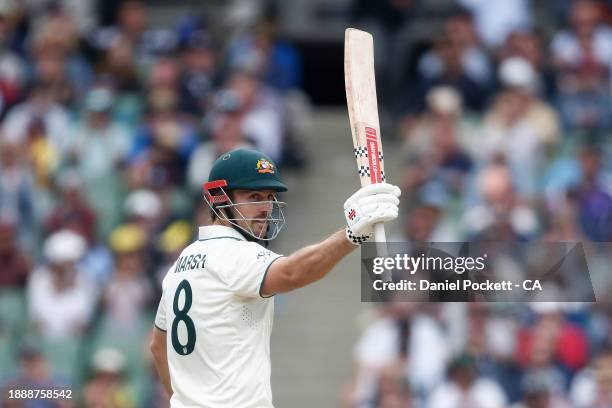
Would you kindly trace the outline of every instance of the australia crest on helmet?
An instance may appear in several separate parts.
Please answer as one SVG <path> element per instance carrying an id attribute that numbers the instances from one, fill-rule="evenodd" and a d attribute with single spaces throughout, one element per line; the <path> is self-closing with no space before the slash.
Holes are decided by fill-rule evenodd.
<path id="1" fill-rule="evenodd" d="M 256 170 L 257 168 L 258 173 L 269 173 L 273 174 L 275 173 L 275 169 L 274 164 L 267 159 L 265 158 L 261 158 L 257 161 L 256 166 Z"/>

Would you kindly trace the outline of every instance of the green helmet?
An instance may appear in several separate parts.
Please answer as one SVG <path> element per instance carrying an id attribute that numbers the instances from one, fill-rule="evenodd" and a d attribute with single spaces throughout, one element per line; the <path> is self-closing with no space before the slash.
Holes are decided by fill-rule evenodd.
<path id="1" fill-rule="evenodd" d="M 280 178 L 277 167 L 267 156 L 260 152 L 248 149 L 236 149 L 224 154 L 215 161 L 210 172 L 208 182 L 204 183 L 204 199 L 218 219 L 224 220 L 250 237 L 257 240 L 267 241 L 275 238 L 285 224 L 285 218 L 282 210 L 286 204 L 278 201 L 275 196 L 272 200 L 260 202 L 248 202 L 234 203 L 229 192 L 236 189 L 253 190 L 273 190 L 277 192 L 285 192 L 287 188 Z M 265 218 L 245 218 L 240 210 L 241 206 L 258 205 L 262 203 L 270 203 L 271 212 Z M 268 228 L 256 234 L 251 226 L 253 221 L 264 222 L 268 223 Z"/>
<path id="2" fill-rule="evenodd" d="M 280 192 L 288 191 L 286 185 L 281 181 L 277 167 L 269 157 L 262 153 L 255 150 L 242 148 L 233 150 L 222 155 L 216 160 L 211 169 L 208 180 L 208 183 L 225 180 L 227 190 L 239 189 L 252 190 L 261 190 L 270 189 Z"/>

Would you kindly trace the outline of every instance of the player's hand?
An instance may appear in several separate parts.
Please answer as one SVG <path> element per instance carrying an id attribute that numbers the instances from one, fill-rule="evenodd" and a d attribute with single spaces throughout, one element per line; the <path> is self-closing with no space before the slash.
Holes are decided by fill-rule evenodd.
<path id="1" fill-rule="evenodd" d="M 398 211 L 399 197 L 401 193 L 400 189 L 392 184 L 382 183 L 376 183 L 361 188 L 345 201 L 344 206 L 344 211 L 348 226 L 346 230 L 347 238 L 352 242 L 356 244 L 360 244 L 366 241 L 372 236 L 374 224 L 387 222 L 396 219 L 398 215 Z"/>

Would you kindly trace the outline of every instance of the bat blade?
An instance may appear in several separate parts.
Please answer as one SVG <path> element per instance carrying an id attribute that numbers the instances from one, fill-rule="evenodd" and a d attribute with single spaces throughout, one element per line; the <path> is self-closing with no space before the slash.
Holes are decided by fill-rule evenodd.
<path id="1" fill-rule="evenodd" d="M 346 95 L 354 149 L 361 185 L 363 186 L 384 181 L 384 169 L 382 145 L 381 141 L 374 67 L 373 36 L 365 31 L 349 28 L 345 32 L 345 49 L 344 62 Z"/>
<path id="2" fill-rule="evenodd" d="M 354 28 L 346 28 L 345 35 L 344 67 L 347 104 L 354 148 L 354 153 L 357 163 L 357 170 L 362 186 L 377 183 L 385 182 L 384 161 L 380 131 L 374 67 L 374 55 L 373 38 L 371 34 Z M 376 224 L 375 229 L 375 238 L 377 242 L 386 242 L 384 224 Z"/>

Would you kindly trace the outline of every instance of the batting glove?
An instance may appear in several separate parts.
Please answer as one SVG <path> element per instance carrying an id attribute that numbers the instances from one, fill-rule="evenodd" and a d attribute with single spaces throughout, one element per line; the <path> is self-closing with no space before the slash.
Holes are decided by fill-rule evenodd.
<path id="1" fill-rule="evenodd" d="M 398 211 L 399 197 L 401 193 L 400 189 L 392 184 L 382 183 L 377 183 L 363 187 L 353 194 L 344 204 L 344 211 L 348 226 L 346 230 L 347 239 L 357 245 L 367 241 L 373 234 L 373 228 L 374 224 L 387 222 L 396 219 L 398 215 Z"/>

